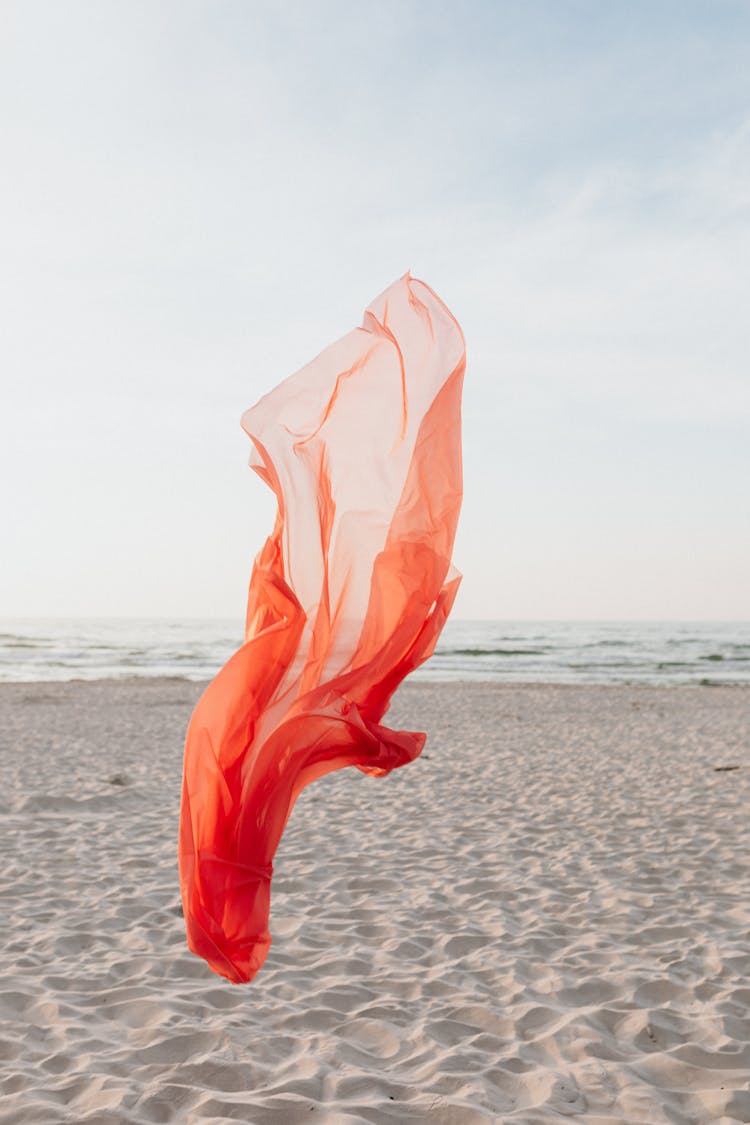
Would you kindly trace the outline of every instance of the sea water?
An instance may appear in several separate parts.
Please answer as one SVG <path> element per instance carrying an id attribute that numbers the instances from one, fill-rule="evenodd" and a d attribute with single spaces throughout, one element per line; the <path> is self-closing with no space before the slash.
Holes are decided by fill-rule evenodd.
<path id="1" fill-rule="evenodd" d="M 413 679 L 567 683 L 750 684 L 750 623 L 477 621 L 449 620 L 433 657 L 414 674 Z M 203 681 L 212 677 L 242 642 L 242 620 L 94 619 L 60 620 L 0 620 L 0 681 L 34 681 L 167 676 Z"/>

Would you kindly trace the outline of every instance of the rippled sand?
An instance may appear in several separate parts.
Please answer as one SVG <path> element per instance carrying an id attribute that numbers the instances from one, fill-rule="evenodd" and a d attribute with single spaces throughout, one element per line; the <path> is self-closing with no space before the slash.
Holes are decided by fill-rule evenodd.
<path id="1" fill-rule="evenodd" d="M 312 785 L 298 803 L 277 858 L 272 911 L 273 949 L 256 982 L 235 988 L 214 975 L 184 948 L 175 855 L 182 740 L 197 685 L 166 680 L 60 685 L 5 685 L 0 688 L 0 829 L 2 833 L 0 993 L 0 1122 L 93 1122 L 328 1122 L 543 1123 L 579 1117 L 590 1125 L 750 1122 L 750 689 L 591 687 L 415 684 L 403 689 L 392 710 L 393 723 L 430 731 L 424 757 L 382 781 L 349 769 Z"/>

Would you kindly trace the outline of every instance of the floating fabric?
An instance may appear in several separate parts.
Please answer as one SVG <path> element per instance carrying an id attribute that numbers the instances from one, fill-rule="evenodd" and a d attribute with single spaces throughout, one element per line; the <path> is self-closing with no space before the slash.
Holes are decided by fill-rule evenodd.
<path id="1" fill-rule="evenodd" d="M 250 464 L 277 495 L 278 513 L 274 530 L 256 559 L 249 587 L 245 641 L 204 692 L 191 718 L 186 738 L 179 844 L 181 890 L 189 948 L 232 982 L 250 981 L 262 965 L 271 942 L 268 926 L 273 858 L 295 800 L 305 784 L 350 764 L 375 777 L 415 759 L 424 745 L 425 734 L 390 730 L 380 722 L 400 681 L 431 654 L 461 581 L 450 562 L 462 494 L 460 407 L 465 360 L 464 340 L 456 319 L 428 286 L 407 275 L 387 289 L 366 311 L 363 323 L 273 390 L 243 416 L 242 423 L 254 446 Z"/>

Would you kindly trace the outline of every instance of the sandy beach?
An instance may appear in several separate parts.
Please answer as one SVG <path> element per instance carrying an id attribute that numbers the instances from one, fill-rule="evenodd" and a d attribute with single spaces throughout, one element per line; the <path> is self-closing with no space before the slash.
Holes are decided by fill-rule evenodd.
<path id="1" fill-rule="evenodd" d="M 348 769 L 312 785 L 299 800 L 277 856 L 270 921 L 275 945 L 255 982 L 234 988 L 186 950 L 175 859 L 184 730 L 201 686 L 178 680 L 133 681 L 1 686 L 0 817 L 3 844 L 0 1003 L 0 1121 L 4 1123 L 241 1122 L 276 1125 L 299 1122 L 545 1123 L 577 1117 L 591 1125 L 721 1125 L 750 1121 L 750 688 L 424 684 L 404 686 L 390 711 L 393 725 L 429 731 L 423 758 L 380 781 Z"/>

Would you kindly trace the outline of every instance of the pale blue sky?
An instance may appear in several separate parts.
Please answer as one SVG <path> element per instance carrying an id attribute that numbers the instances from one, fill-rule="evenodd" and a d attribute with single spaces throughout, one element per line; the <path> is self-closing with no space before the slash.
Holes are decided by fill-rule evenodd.
<path id="1" fill-rule="evenodd" d="M 455 561 L 465 576 L 456 615 L 516 618 L 750 618 L 750 4 L 735 2 L 411 2 L 34 2 L 6 2 L 0 8 L 0 252 L 3 527 L 0 615 L 175 614 L 241 616 L 252 557 L 271 528 L 274 504 L 249 468 L 239 415 L 265 391 L 359 321 L 365 304 L 408 268 L 438 290 L 465 327 L 469 352 L 465 397 L 465 502 Z"/>

